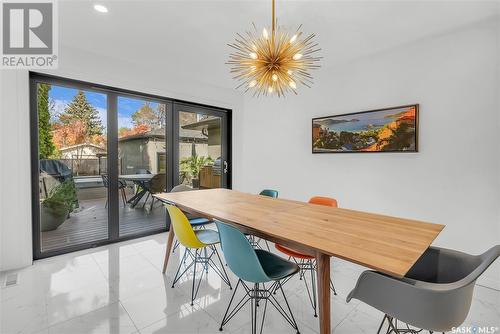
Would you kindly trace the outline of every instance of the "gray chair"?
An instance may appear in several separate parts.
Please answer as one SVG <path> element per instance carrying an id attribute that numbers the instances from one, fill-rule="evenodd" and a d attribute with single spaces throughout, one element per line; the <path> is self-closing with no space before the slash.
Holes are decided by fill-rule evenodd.
<path id="1" fill-rule="evenodd" d="M 500 245 L 496 245 L 481 255 L 476 256 L 452 250 L 434 247 L 430 247 L 426 251 L 410 270 L 404 278 L 400 279 L 394 278 L 375 271 L 366 271 L 361 274 L 354 289 L 347 297 L 347 302 L 354 298 L 360 300 L 386 314 L 378 330 L 379 334 L 385 321 L 389 321 L 387 333 L 418 333 L 413 327 L 429 330 L 429 333 L 450 331 L 454 327 L 459 327 L 467 317 L 471 304 L 475 283 L 478 278 L 500 255 Z M 398 321 L 405 323 L 404 328 L 398 328 Z"/>

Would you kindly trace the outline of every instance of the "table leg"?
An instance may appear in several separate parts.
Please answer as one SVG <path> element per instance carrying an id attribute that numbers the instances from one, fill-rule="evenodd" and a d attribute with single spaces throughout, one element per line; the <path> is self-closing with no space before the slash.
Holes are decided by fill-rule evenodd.
<path id="1" fill-rule="evenodd" d="M 330 256 L 322 253 L 318 253 L 316 258 L 317 266 L 317 273 L 318 277 L 317 282 L 319 314 L 320 328 L 320 334 L 330 334 L 331 331 L 330 316 Z"/>
<path id="2" fill-rule="evenodd" d="M 171 224 L 169 229 L 167 241 L 166 250 L 164 261 L 164 263 L 162 273 L 165 273 L 166 271 L 169 258 L 169 257 L 171 253 L 173 242 L 175 234 L 172 224 Z"/>

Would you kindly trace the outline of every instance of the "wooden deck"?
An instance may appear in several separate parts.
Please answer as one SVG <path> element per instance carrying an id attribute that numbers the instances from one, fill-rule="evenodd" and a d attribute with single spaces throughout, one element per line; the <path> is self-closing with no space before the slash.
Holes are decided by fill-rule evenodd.
<path id="1" fill-rule="evenodd" d="M 79 200 L 80 207 L 78 211 L 71 214 L 70 218 L 55 230 L 41 233 L 42 251 L 48 251 L 62 248 L 74 245 L 96 241 L 100 241 L 108 239 L 108 225 L 107 208 L 105 208 L 106 198 L 95 199 Z M 120 236 L 132 235 L 154 230 L 164 229 L 166 226 L 166 216 L 165 209 L 156 202 L 154 208 L 150 213 L 147 209 L 150 203 L 146 204 L 146 209 L 142 209 L 142 202 L 135 208 L 131 208 L 129 204 L 125 209 L 120 201 Z"/>

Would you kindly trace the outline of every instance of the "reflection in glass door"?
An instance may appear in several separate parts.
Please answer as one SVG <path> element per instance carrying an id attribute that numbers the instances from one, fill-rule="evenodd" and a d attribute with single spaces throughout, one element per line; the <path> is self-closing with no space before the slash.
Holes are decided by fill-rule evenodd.
<path id="1" fill-rule="evenodd" d="M 196 189 L 220 188 L 227 186 L 227 144 L 224 139 L 226 136 L 226 114 L 207 108 L 198 107 L 176 103 L 174 107 L 177 113 L 178 121 L 178 168 L 179 176 L 178 183 L 188 185 Z"/>
<path id="2" fill-rule="evenodd" d="M 108 212 L 107 185 L 105 177 L 107 170 L 107 119 L 106 114 L 107 98 L 105 94 L 72 87 L 53 85 L 46 83 L 36 83 L 38 148 L 39 220 L 40 252 L 50 252 L 108 239 Z"/>
<path id="3" fill-rule="evenodd" d="M 167 191 L 167 174 L 166 153 L 167 149 L 166 132 L 167 104 L 135 98 L 136 97 L 119 96 L 117 101 L 118 125 L 118 172 L 119 204 L 119 232 L 120 236 L 146 233 L 157 230 L 164 230 L 166 226 L 165 210 L 159 202 L 154 200 L 153 194 Z"/>

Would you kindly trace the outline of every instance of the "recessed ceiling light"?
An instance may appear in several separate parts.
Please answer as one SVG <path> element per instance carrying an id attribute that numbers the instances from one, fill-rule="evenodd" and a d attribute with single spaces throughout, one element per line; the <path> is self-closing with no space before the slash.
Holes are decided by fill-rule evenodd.
<path id="1" fill-rule="evenodd" d="M 94 9 L 99 12 L 103 13 L 107 13 L 108 11 L 107 7 L 104 6 L 99 4 L 95 4 L 97 5 L 94 5 Z"/>

